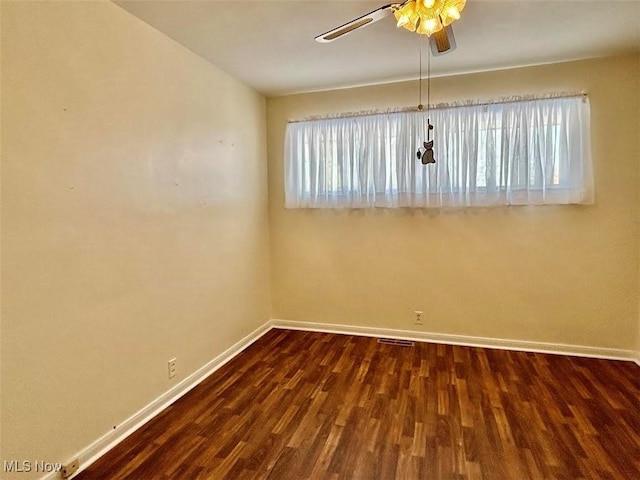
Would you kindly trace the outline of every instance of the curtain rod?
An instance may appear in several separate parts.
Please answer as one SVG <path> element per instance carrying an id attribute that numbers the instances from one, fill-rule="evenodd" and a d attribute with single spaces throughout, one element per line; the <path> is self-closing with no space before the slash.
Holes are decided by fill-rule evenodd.
<path id="1" fill-rule="evenodd" d="M 589 94 L 585 91 L 579 92 L 570 92 L 552 93 L 539 95 L 514 96 L 499 98 L 494 100 L 482 101 L 467 101 L 447 103 L 439 103 L 428 106 L 431 110 L 460 108 L 462 107 L 485 106 L 535 101 L 548 99 L 581 97 L 586 100 Z M 372 116 L 408 112 L 419 112 L 417 106 L 401 107 L 392 109 L 354 112 L 347 112 L 339 114 L 325 115 L 315 115 L 299 119 L 289 119 L 287 123 L 299 123 L 309 121 Z M 426 113 L 427 106 L 425 105 L 421 113 Z"/>

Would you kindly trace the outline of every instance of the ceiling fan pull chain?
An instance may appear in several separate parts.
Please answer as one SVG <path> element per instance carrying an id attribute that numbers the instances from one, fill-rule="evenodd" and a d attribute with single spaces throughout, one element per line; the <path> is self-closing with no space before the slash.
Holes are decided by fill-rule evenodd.
<path id="1" fill-rule="evenodd" d="M 433 141 L 431 138 L 431 131 L 433 127 L 430 122 L 430 54 L 428 49 L 427 52 L 428 57 L 427 68 L 427 108 L 426 112 L 427 116 L 427 140 L 423 142 L 422 146 L 418 148 L 416 155 L 423 165 L 435 163 L 433 148 Z M 419 99 L 418 112 L 424 112 L 424 106 L 422 103 L 422 36 L 420 36 L 419 79 Z"/>
<path id="2" fill-rule="evenodd" d="M 428 58 L 427 65 L 427 141 L 423 144 L 425 151 L 423 152 L 421 160 L 423 164 L 430 164 L 435 163 L 433 148 L 434 141 L 431 137 L 431 132 L 434 128 L 430 121 L 430 53 L 428 49 L 427 54 Z"/>
<path id="3" fill-rule="evenodd" d="M 430 56 L 431 56 L 429 51 L 427 51 L 428 60 L 427 61 L 427 118 L 428 126 L 427 139 L 429 142 L 430 138 L 431 131 L 433 127 L 430 122 Z"/>
<path id="4" fill-rule="evenodd" d="M 422 46 L 423 42 L 422 39 L 422 35 L 419 35 L 419 104 L 418 109 L 421 110 L 422 104 Z"/>

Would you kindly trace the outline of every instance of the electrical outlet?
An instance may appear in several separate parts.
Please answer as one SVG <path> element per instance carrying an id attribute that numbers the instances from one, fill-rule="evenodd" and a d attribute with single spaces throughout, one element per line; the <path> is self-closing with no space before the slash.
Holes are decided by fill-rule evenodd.
<path id="1" fill-rule="evenodd" d="M 176 373 L 176 358 L 175 358 L 168 360 L 168 378 L 172 378 L 175 377 Z"/>
<path id="2" fill-rule="evenodd" d="M 79 467 L 79 460 L 76 458 L 67 463 L 62 466 L 61 474 L 62 478 L 68 478 L 76 472 L 78 471 Z"/>
<path id="3" fill-rule="evenodd" d="M 421 325 L 423 324 L 422 317 L 423 312 L 421 311 L 414 311 L 415 318 L 414 323 L 417 325 Z"/>

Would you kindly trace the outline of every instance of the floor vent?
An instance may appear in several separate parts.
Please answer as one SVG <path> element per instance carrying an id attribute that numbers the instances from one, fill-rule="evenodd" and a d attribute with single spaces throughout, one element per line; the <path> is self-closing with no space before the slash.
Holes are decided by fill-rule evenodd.
<path id="1" fill-rule="evenodd" d="M 397 339 L 383 338 L 378 338 L 377 342 L 381 344 L 395 345 L 402 346 L 414 346 L 415 344 L 413 341 Z"/>

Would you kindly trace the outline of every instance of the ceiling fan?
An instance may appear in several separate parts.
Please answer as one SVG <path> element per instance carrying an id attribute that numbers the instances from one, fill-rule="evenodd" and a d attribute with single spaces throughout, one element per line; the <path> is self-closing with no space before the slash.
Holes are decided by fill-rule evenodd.
<path id="1" fill-rule="evenodd" d="M 456 49 L 456 43 L 450 23 L 460 18 L 460 13 L 466 4 L 466 0 L 406 0 L 386 5 L 315 37 L 315 40 L 321 43 L 328 43 L 352 32 L 382 19 L 393 13 L 397 21 L 397 26 L 429 37 L 431 50 L 433 55 L 441 55 Z"/>

